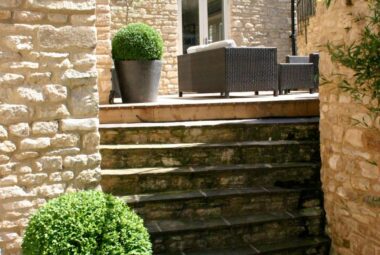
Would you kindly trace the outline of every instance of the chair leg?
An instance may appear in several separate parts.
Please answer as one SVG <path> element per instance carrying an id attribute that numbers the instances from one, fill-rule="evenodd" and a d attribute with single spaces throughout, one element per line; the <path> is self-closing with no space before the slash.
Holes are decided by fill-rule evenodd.
<path id="1" fill-rule="evenodd" d="M 279 91 L 279 95 L 283 95 L 283 90 L 280 89 Z"/>
<path id="2" fill-rule="evenodd" d="M 179 97 L 183 97 L 183 92 L 181 91 L 179 91 Z"/>
<path id="3" fill-rule="evenodd" d="M 230 92 L 226 91 L 225 93 L 224 91 L 224 96 L 225 98 L 229 98 L 230 96 Z"/>
<path id="4" fill-rule="evenodd" d="M 314 88 L 310 88 L 309 92 L 310 90 L 310 94 L 312 94 L 316 91 L 315 90 Z"/>
<path id="5" fill-rule="evenodd" d="M 255 91 L 255 95 L 259 95 L 259 91 Z"/>
<path id="6" fill-rule="evenodd" d="M 279 93 L 278 90 L 274 90 L 273 93 L 274 97 L 277 97 Z"/>
<path id="7" fill-rule="evenodd" d="M 220 96 L 223 97 L 224 97 L 224 92 L 220 92 Z"/>

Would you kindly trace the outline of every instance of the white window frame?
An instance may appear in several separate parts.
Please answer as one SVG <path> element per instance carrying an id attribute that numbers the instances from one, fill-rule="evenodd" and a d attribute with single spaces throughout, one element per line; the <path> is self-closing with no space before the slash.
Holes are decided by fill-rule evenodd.
<path id="1" fill-rule="evenodd" d="M 200 27 L 199 32 L 200 44 L 203 45 L 207 43 L 208 37 L 208 21 L 207 0 L 199 0 L 199 21 Z M 178 35 L 177 34 L 178 42 L 177 48 L 179 56 L 183 54 L 183 39 L 182 32 L 183 34 L 182 27 L 182 0 L 178 0 L 178 25 L 177 29 Z M 230 35 L 229 36 L 230 26 L 230 15 L 229 8 L 230 0 L 223 0 L 223 7 L 224 37 L 225 39 L 229 39 Z"/>

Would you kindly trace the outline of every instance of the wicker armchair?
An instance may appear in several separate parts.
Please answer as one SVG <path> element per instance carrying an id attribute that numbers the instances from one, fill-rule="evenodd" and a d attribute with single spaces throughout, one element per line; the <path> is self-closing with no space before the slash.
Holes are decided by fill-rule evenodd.
<path id="1" fill-rule="evenodd" d="M 278 79 L 277 48 L 237 48 L 222 48 L 216 49 L 178 56 L 179 95 L 181 98 L 184 92 L 211 93 L 218 92 L 228 98 L 230 92 L 254 91 L 258 94 L 258 91 L 273 91 L 274 95 L 278 96 Z"/>
<path id="2" fill-rule="evenodd" d="M 280 95 L 284 92 L 287 93 L 293 89 L 309 89 L 310 93 L 314 92 L 318 89 L 319 83 L 319 53 L 314 53 L 307 56 L 286 56 L 286 63 L 279 64 L 279 85 Z"/>

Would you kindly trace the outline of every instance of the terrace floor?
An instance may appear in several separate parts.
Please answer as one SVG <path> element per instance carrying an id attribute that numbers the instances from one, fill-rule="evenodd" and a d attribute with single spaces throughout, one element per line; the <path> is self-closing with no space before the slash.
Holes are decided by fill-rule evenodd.
<path id="1" fill-rule="evenodd" d="M 186 94 L 181 98 L 176 95 L 163 95 L 159 96 L 158 101 L 153 103 L 144 103 L 124 104 L 118 103 L 110 105 L 100 105 L 100 119 L 101 123 L 125 123 L 148 122 L 186 121 L 201 120 L 226 119 L 243 119 L 254 118 L 277 117 L 304 117 L 319 116 L 319 93 L 312 94 L 298 90 L 287 95 L 273 96 L 272 92 L 262 92 L 257 96 L 253 92 L 231 93 L 230 98 L 222 98 L 218 93 L 210 94 Z"/>

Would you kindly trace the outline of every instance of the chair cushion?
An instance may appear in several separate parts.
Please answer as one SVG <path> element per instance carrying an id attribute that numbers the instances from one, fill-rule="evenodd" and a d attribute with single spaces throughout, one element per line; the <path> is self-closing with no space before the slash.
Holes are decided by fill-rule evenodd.
<path id="1" fill-rule="evenodd" d="M 188 48 L 187 51 L 188 54 L 205 51 L 221 48 L 227 48 L 236 47 L 236 44 L 234 40 L 222 40 L 224 41 L 220 41 L 212 43 L 205 45 L 201 45 L 193 46 Z"/>

